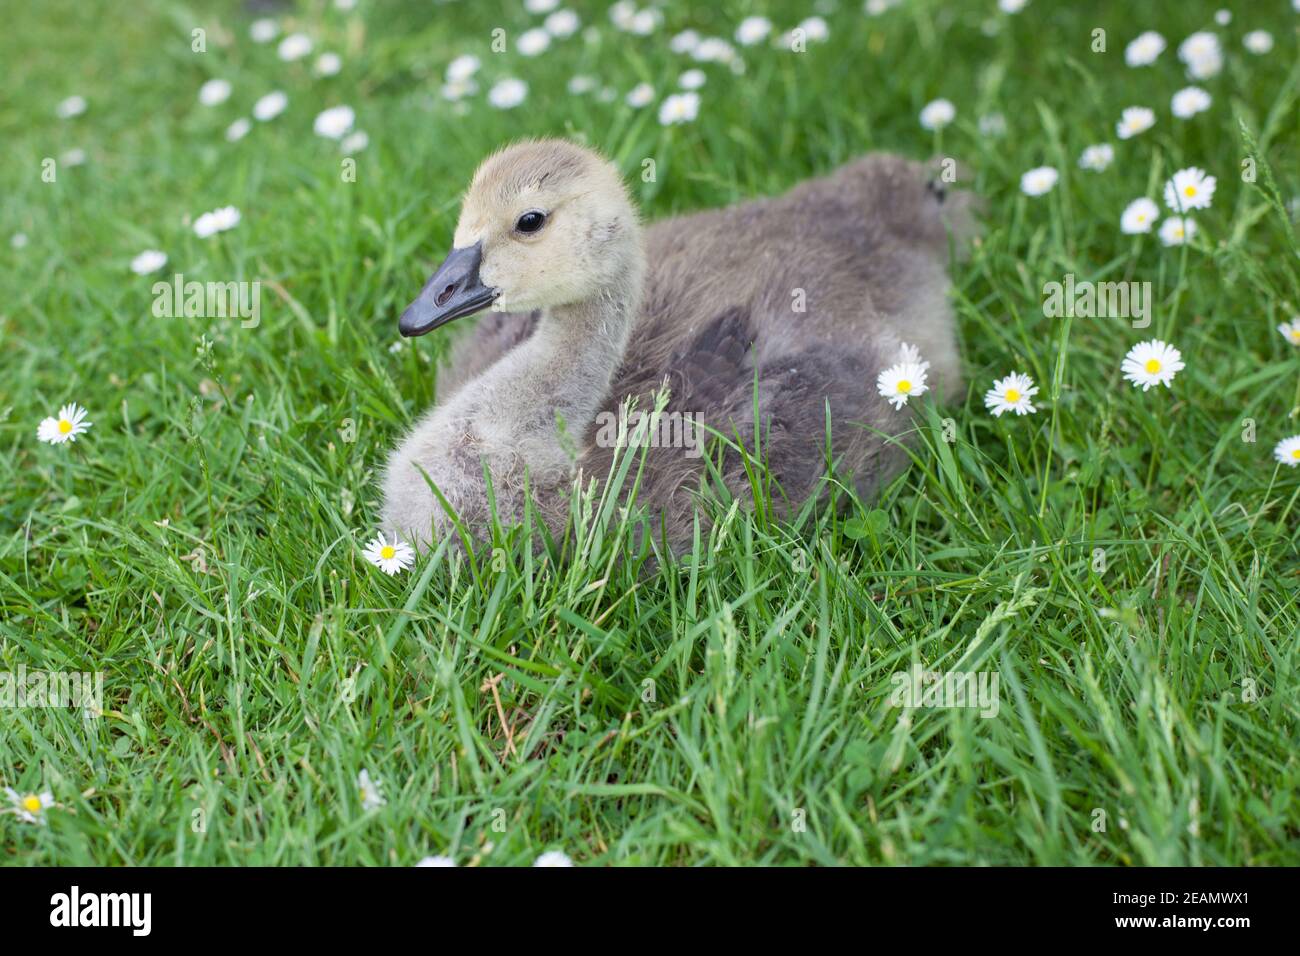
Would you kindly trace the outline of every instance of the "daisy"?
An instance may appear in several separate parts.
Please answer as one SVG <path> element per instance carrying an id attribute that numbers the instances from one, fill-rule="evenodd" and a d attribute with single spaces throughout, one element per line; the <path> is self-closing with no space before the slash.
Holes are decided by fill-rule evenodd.
<path id="1" fill-rule="evenodd" d="M 558 6 L 559 0 L 525 0 L 525 8 L 529 13 L 538 14 L 547 13 L 554 10 Z"/>
<path id="2" fill-rule="evenodd" d="M 553 850 L 544 853 L 537 857 L 533 865 L 535 867 L 573 867 L 573 863 L 569 857 L 563 852 L 557 850 Z"/>
<path id="3" fill-rule="evenodd" d="M 703 62 L 731 63 L 736 57 L 734 49 L 727 41 L 717 38 L 704 38 L 698 43 L 691 54 L 696 61 Z"/>
<path id="4" fill-rule="evenodd" d="M 344 138 L 340 145 L 341 152 L 350 156 L 365 149 L 369 143 L 369 138 L 367 133 L 361 130 L 356 130 Z"/>
<path id="5" fill-rule="evenodd" d="M 516 42 L 516 49 L 521 55 L 529 57 L 540 55 L 550 46 L 551 36 L 544 28 L 533 28 L 521 33 Z"/>
<path id="6" fill-rule="evenodd" d="M 226 130 L 225 137 L 229 142 L 235 142 L 247 135 L 251 128 L 251 122 L 246 118 L 241 117 L 232 123 Z"/>
<path id="7" fill-rule="evenodd" d="M 654 89 L 650 84 L 642 82 L 635 87 L 626 95 L 626 101 L 629 106 L 637 109 L 642 108 L 650 104 L 653 100 L 655 95 Z"/>
<path id="8" fill-rule="evenodd" d="M 1212 33 L 1201 31 L 1188 36 L 1178 48 L 1178 57 L 1186 64 L 1188 75 L 1194 79 L 1206 79 L 1216 76 L 1221 71 L 1223 63 L 1222 49 L 1218 37 Z"/>
<path id="9" fill-rule="evenodd" d="M 75 95 L 62 100 L 56 107 L 56 114 L 59 118 L 66 119 L 72 118 L 83 114 L 87 108 L 87 102 L 83 96 Z"/>
<path id="10" fill-rule="evenodd" d="M 45 825 L 47 821 L 45 811 L 55 803 L 51 792 L 21 794 L 10 788 L 5 788 L 5 793 L 13 807 L 12 811 L 24 822 L 39 825 Z"/>
<path id="11" fill-rule="evenodd" d="M 455 867 L 456 865 L 452 858 L 445 856 L 428 856 L 423 858 L 414 865 L 417 867 Z"/>
<path id="12" fill-rule="evenodd" d="M 76 403 L 65 404 L 60 410 L 57 417 L 47 417 L 39 423 L 37 436 L 39 440 L 51 444 L 60 444 L 70 441 L 75 442 L 77 436 L 88 430 L 94 424 L 85 420 L 88 411 Z"/>
<path id="13" fill-rule="evenodd" d="M 1124 109 L 1116 129 L 1118 137 L 1126 140 L 1151 128 L 1155 122 L 1155 113 L 1150 109 L 1145 107 L 1133 106 Z"/>
<path id="14" fill-rule="evenodd" d="M 336 9 L 345 12 L 353 10 L 356 5 L 356 0 L 334 0 L 334 5 Z"/>
<path id="15" fill-rule="evenodd" d="M 1197 230 L 1196 224 L 1191 218 L 1173 216 L 1164 220 L 1161 224 L 1159 235 L 1163 244 L 1167 246 L 1185 245 L 1195 234 Z"/>
<path id="16" fill-rule="evenodd" d="M 287 108 L 288 98 L 284 92 L 278 90 L 267 94 L 256 101 L 252 111 L 254 118 L 264 122 L 269 121 L 280 115 Z"/>
<path id="17" fill-rule="evenodd" d="M 656 9 L 647 8 L 636 12 L 629 22 L 627 29 L 635 35 L 645 36 L 654 32 L 662 20 L 662 13 Z"/>
<path id="18" fill-rule="evenodd" d="M 261 44 L 268 43 L 278 35 L 279 29 L 278 24 L 273 19 L 263 18 L 252 22 L 249 32 L 250 38 L 255 42 Z"/>
<path id="19" fill-rule="evenodd" d="M 811 42 L 825 42 L 829 37 L 829 28 L 825 19 L 819 16 L 813 16 L 802 21 L 796 29 L 802 30 L 805 39 Z"/>
<path id="20" fill-rule="evenodd" d="M 696 31 L 688 29 L 681 32 L 672 37 L 669 43 L 669 49 L 675 54 L 691 54 L 698 46 L 701 39 Z"/>
<path id="21" fill-rule="evenodd" d="M 159 250 L 150 249 L 140 253 L 131 261 L 130 268 L 132 272 L 138 275 L 148 275 L 164 267 L 168 260 L 167 255 Z"/>
<path id="22" fill-rule="evenodd" d="M 1054 167 L 1045 166 L 1032 169 L 1023 174 L 1020 185 L 1023 193 L 1032 197 L 1040 196 L 1050 191 L 1058 183 L 1059 173 Z"/>
<path id="23" fill-rule="evenodd" d="M 304 34 L 296 33 L 287 36 L 282 40 L 277 49 L 277 55 L 283 62 L 291 62 L 301 59 L 310 53 L 313 45 L 311 39 Z"/>
<path id="24" fill-rule="evenodd" d="M 232 93 L 232 85 L 228 80 L 218 78 L 207 81 L 200 87 L 198 98 L 201 105 L 208 106 L 216 106 L 226 101 Z"/>
<path id="25" fill-rule="evenodd" d="M 1290 344 L 1294 346 L 1300 346 L 1300 315 L 1297 315 L 1288 322 L 1278 325 L 1277 329 Z"/>
<path id="26" fill-rule="evenodd" d="M 621 30 L 630 30 L 637 13 L 635 4 L 627 0 L 618 0 L 609 7 L 608 16 L 615 27 Z"/>
<path id="27" fill-rule="evenodd" d="M 864 13 L 868 16 L 878 16 L 883 14 L 893 7 L 897 6 L 900 0 L 866 0 L 864 7 Z"/>
<path id="28" fill-rule="evenodd" d="M 1022 11 L 1029 0 L 999 0 L 998 6 L 1001 11 L 1008 14 L 1016 14 Z"/>
<path id="29" fill-rule="evenodd" d="M 675 125 L 693 121 L 697 118 L 700 102 L 699 94 L 694 92 L 686 92 L 678 94 L 671 94 L 661 104 L 658 116 L 661 126 Z"/>
<path id="30" fill-rule="evenodd" d="M 1248 33 L 1243 37 L 1243 44 L 1248 51 L 1256 55 L 1265 55 L 1272 50 L 1274 43 L 1273 36 L 1266 30 L 1256 30 Z"/>
<path id="31" fill-rule="evenodd" d="M 379 781 L 372 781 L 368 770 L 363 768 L 359 773 L 357 783 L 361 804 L 363 811 L 371 811 L 384 806 L 386 802 L 382 794 Z"/>
<path id="32" fill-rule="evenodd" d="M 330 139 L 339 140 L 352 129 L 355 119 L 355 114 L 352 108 L 342 105 L 323 110 L 315 119 L 313 126 L 314 132 L 319 136 Z"/>
<path id="33" fill-rule="evenodd" d="M 929 102 L 922 110 L 919 115 L 919 121 L 924 129 L 938 131 L 953 121 L 956 111 L 954 106 L 949 100 L 940 98 Z"/>
<path id="34" fill-rule="evenodd" d="M 472 80 L 453 80 L 444 84 L 441 89 L 441 94 L 445 100 L 455 102 L 476 92 L 478 88 L 476 83 Z"/>
<path id="35" fill-rule="evenodd" d="M 16 250 L 25 248 L 28 244 L 29 240 L 28 236 L 24 232 L 19 232 L 12 235 L 10 245 Z"/>
<path id="36" fill-rule="evenodd" d="M 235 206 L 226 206 L 200 215 L 195 221 L 193 227 L 195 234 L 200 238 L 208 238 L 215 234 L 235 228 L 240 222 L 242 217 L 240 211 Z"/>
<path id="37" fill-rule="evenodd" d="M 922 394 L 928 390 L 926 369 L 922 363 L 904 361 L 880 372 L 877 381 L 878 392 L 897 410 L 907 403 L 910 397 Z"/>
<path id="38" fill-rule="evenodd" d="M 1176 118 L 1187 119 L 1208 109 L 1212 102 L 1212 98 L 1204 89 L 1194 86 L 1190 86 L 1180 90 L 1173 95 L 1171 102 L 1171 111 Z"/>
<path id="39" fill-rule="evenodd" d="M 735 39 L 741 46 L 750 46 L 758 44 L 768 36 L 772 29 L 772 22 L 764 16 L 750 16 L 741 21 L 735 32 Z"/>
<path id="40" fill-rule="evenodd" d="M 1232 15 L 1230 11 L 1226 9 L 1221 9 L 1215 13 L 1215 22 L 1221 26 L 1226 26 L 1230 24 L 1232 19 Z"/>
<path id="41" fill-rule="evenodd" d="M 480 69 L 481 63 L 478 57 L 471 54 L 463 54 L 452 60 L 446 68 L 446 81 L 451 82 L 462 82 L 467 81 Z"/>
<path id="42" fill-rule="evenodd" d="M 1295 435 L 1282 440 L 1274 447 L 1274 456 L 1279 463 L 1294 467 L 1300 465 L 1300 435 Z"/>
<path id="43" fill-rule="evenodd" d="M 528 92 L 528 86 L 524 81 L 514 78 L 505 78 L 498 81 L 489 91 L 488 100 L 491 105 L 499 109 L 510 109 L 519 105 L 526 99 Z"/>
<path id="44" fill-rule="evenodd" d="M 1166 48 L 1166 42 L 1162 35 L 1154 31 L 1146 31 L 1129 43 L 1125 50 L 1125 61 L 1129 67 L 1139 67 L 1151 65 Z"/>
<path id="45" fill-rule="evenodd" d="M 1035 413 L 1036 409 L 1030 400 L 1038 391 L 1031 378 L 1023 373 L 1013 372 L 1004 378 L 994 381 L 993 388 L 986 392 L 984 399 L 985 405 L 996 418 L 1005 412 L 1012 411 L 1021 416 Z"/>
<path id="46" fill-rule="evenodd" d="M 75 167 L 83 165 L 86 161 L 86 154 L 84 149 L 78 148 L 73 148 L 62 153 L 59 159 L 62 164 L 67 167 Z"/>
<path id="47" fill-rule="evenodd" d="M 596 88 L 597 82 L 594 77 L 587 75 L 576 75 L 568 81 L 566 88 L 571 95 L 583 95 L 592 91 Z"/>
<path id="48" fill-rule="evenodd" d="M 1135 387 L 1140 385 L 1144 392 L 1157 385 L 1168 386 L 1178 371 L 1182 370 L 1185 366 L 1177 349 L 1161 341 L 1153 340 L 1138 343 L 1126 355 L 1122 363 L 1122 369 L 1125 379 L 1133 383 Z"/>
<path id="49" fill-rule="evenodd" d="M 580 20 L 576 13 L 566 9 L 557 11 L 547 16 L 544 22 L 544 27 L 546 31 L 556 38 L 566 38 L 574 34 L 580 26 Z"/>
<path id="50" fill-rule="evenodd" d="M 410 546 L 396 537 L 389 543 L 381 532 L 367 545 L 363 552 L 363 556 L 374 565 L 390 576 L 408 569 L 414 564 L 414 551 Z"/>
<path id="51" fill-rule="evenodd" d="M 682 73 L 679 77 L 679 85 L 682 89 L 689 90 L 695 90 L 704 86 L 707 80 L 707 76 L 702 70 L 696 69 L 691 69 Z"/>
<path id="52" fill-rule="evenodd" d="M 1099 172 L 1103 171 L 1109 167 L 1113 161 L 1114 155 L 1113 147 L 1107 143 L 1088 146 L 1083 152 L 1078 162 L 1078 166 L 1083 169 Z"/>
<path id="53" fill-rule="evenodd" d="M 1169 209 L 1175 212 L 1207 208 L 1211 205 L 1216 186 L 1216 177 L 1207 176 L 1204 171 L 1196 167 L 1190 167 L 1175 172 L 1172 178 L 1165 184 L 1164 199 Z"/>
<path id="54" fill-rule="evenodd" d="M 1159 208 L 1153 200 L 1144 197 L 1134 200 L 1126 207 L 1121 216 L 1121 231 L 1126 234 L 1149 233 L 1159 216 Z"/>
<path id="55" fill-rule="evenodd" d="M 314 73 L 318 76 L 324 77 L 337 75 L 341 71 L 342 63 L 341 58 L 338 54 L 331 52 L 327 52 L 321 54 L 314 63 Z"/>

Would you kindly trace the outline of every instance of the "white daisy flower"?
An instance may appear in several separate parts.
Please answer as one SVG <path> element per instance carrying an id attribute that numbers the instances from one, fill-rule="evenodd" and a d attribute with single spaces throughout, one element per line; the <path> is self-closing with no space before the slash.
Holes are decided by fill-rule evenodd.
<path id="1" fill-rule="evenodd" d="M 1022 175 L 1020 183 L 1022 192 L 1028 196 L 1035 197 L 1043 195 L 1051 190 L 1057 183 L 1059 179 L 1059 172 L 1053 167 L 1045 166 L 1032 169 Z"/>
<path id="2" fill-rule="evenodd" d="M 47 821 L 45 811 L 54 805 L 54 800 L 51 792 L 21 794 L 10 788 L 5 788 L 5 794 L 9 800 L 13 811 L 22 822 L 39 825 L 45 825 Z"/>
<path id="3" fill-rule="evenodd" d="M 642 108 L 648 105 L 653 101 L 655 94 L 654 88 L 650 84 L 642 82 L 632 89 L 625 98 L 628 105 L 637 109 Z"/>
<path id="4" fill-rule="evenodd" d="M 1176 212 L 1207 208 L 1211 205 L 1216 186 L 1216 177 L 1206 175 L 1204 171 L 1196 167 L 1190 167 L 1175 172 L 1172 178 L 1165 184 L 1164 201 L 1170 210 Z"/>
<path id="5" fill-rule="evenodd" d="M 466 82 L 480 69 L 481 63 L 478 57 L 471 54 L 463 54 L 458 56 L 448 64 L 445 75 L 448 82 Z"/>
<path id="6" fill-rule="evenodd" d="M 71 441 L 75 442 L 77 436 L 88 430 L 93 423 L 85 420 L 88 411 L 74 402 L 61 407 L 56 417 L 47 417 L 39 423 L 37 436 L 40 441 L 52 444 L 60 444 Z"/>
<path id="7" fill-rule="evenodd" d="M 1288 322 L 1278 325 L 1277 328 L 1279 332 L 1291 345 L 1300 347 L 1300 315 L 1297 315 Z"/>
<path id="8" fill-rule="evenodd" d="M 1126 355 L 1122 363 L 1122 369 L 1125 379 L 1133 383 L 1134 387 L 1141 386 L 1144 392 L 1157 385 L 1168 386 L 1177 373 L 1185 367 L 1178 349 L 1157 339 L 1138 343 Z"/>
<path id="9" fill-rule="evenodd" d="M 344 138 L 340 145 L 341 152 L 345 155 L 352 155 L 365 149 L 369 144 L 369 138 L 367 133 L 361 130 L 356 130 Z"/>
<path id="10" fill-rule="evenodd" d="M 568 81 L 566 88 L 570 95 L 583 95 L 592 91 L 598 86 L 597 81 L 594 77 L 587 75 L 576 75 Z"/>
<path id="11" fill-rule="evenodd" d="M 300 59 L 308 55 L 313 47 L 312 40 L 303 33 L 296 33 L 287 36 L 282 40 L 277 49 L 277 55 L 283 62 L 292 62 Z"/>
<path id="12" fill-rule="evenodd" d="M 572 10 L 558 10 L 545 18 L 544 25 L 545 30 L 556 38 L 566 38 L 576 33 L 581 24 L 579 17 Z"/>
<path id="13" fill-rule="evenodd" d="M 1176 118 L 1187 119 L 1208 109 L 1213 101 L 1210 94 L 1202 88 L 1194 86 L 1190 86 L 1179 90 L 1173 96 L 1171 100 L 1171 111 Z"/>
<path id="14" fill-rule="evenodd" d="M 713 62 L 729 64 L 735 60 L 736 56 L 734 49 L 727 41 L 719 38 L 705 38 L 700 40 L 692 52 L 692 57 L 698 62 Z"/>
<path id="15" fill-rule="evenodd" d="M 334 0 L 334 5 L 337 10 L 347 12 L 355 9 L 356 4 L 356 0 Z"/>
<path id="16" fill-rule="evenodd" d="M 548 851 L 538 856 L 533 865 L 535 867 L 573 867 L 573 862 L 567 855 L 560 851 L 555 850 Z"/>
<path id="17" fill-rule="evenodd" d="M 84 114 L 87 108 L 87 102 L 84 97 L 77 95 L 73 95 L 61 101 L 56 108 L 56 115 L 62 119 L 68 119 Z"/>
<path id="18" fill-rule="evenodd" d="M 278 90 L 267 94 L 257 100 L 253 107 L 252 113 L 254 118 L 264 122 L 269 121 L 277 117 L 287 108 L 288 98 L 284 92 Z"/>
<path id="19" fill-rule="evenodd" d="M 455 867 L 456 865 L 452 858 L 445 856 L 428 856 L 423 858 L 414 865 L 417 867 Z"/>
<path id="20" fill-rule="evenodd" d="M 279 27 L 275 20 L 267 18 L 263 18 L 251 22 L 249 34 L 251 39 L 255 42 L 261 44 L 267 43 L 274 39 L 279 33 Z"/>
<path id="21" fill-rule="evenodd" d="M 235 228 L 240 222 L 242 217 L 240 211 L 235 206 L 226 206 L 200 215 L 195 221 L 193 227 L 195 234 L 200 238 L 208 238 L 215 234 Z"/>
<path id="22" fill-rule="evenodd" d="M 1162 35 L 1154 31 L 1146 31 L 1129 43 L 1125 50 L 1125 61 L 1129 67 L 1141 67 L 1153 64 L 1159 56 L 1166 48 L 1166 42 Z"/>
<path id="23" fill-rule="evenodd" d="M 637 13 L 636 4 L 627 0 L 618 0 L 609 7 L 608 16 L 615 27 L 621 30 L 630 30 Z"/>
<path id="24" fill-rule="evenodd" d="M 910 362 L 902 362 L 880 372 L 877 381 L 878 392 L 896 409 L 901 409 L 911 397 L 922 394 L 928 390 L 926 368 L 921 364 Z"/>
<path id="25" fill-rule="evenodd" d="M 939 130 L 950 124 L 956 116 L 955 106 L 949 100 L 941 98 L 928 102 L 919 114 L 919 120 L 922 127 L 928 130 Z"/>
<path id="26" fill-rule="evenodd" d="M 341 57 L 337 53 L 331 52 L 324 52 L 316 60 L 313 69 L 314 73 L 318 76 L 324 77 L 337 75 L 341 71 L 342 65 Z"/>
<path id="27" fill-rule="evenodd" d="M 1136 234 L 1149 233 L 1160 214 L 1159 208 L 1153 200 L 1143 197 L 1133 201 L 1126 207 L 1121 216 L 1121 231 L 1126 234 Z"/>
<path id="28" fill-rule="evenodd" d="M 810 42 L 826 42 L 829 38 L 829 28 L 826 20 L 818 15 L 802 20 L 796 29 L 802 30 L 806 40 Z"/>
<path id="29" fill-rule="evenodd" d="M 70 168 L 81 166 L 86 162 L 86 153 L 84 149 L 78 148 L 73 148 L 62 153 L 59 159 L 61 164 Z"/>
<path id="30" fill-rule="evenodd" d="M 157 271 L 166 265 L 168 258 L 166 254 L 158 250 L 144 250 L 132 259 L 130 266 L 131 271 L 138 275 L 147 275 Z"/>
<path id="31" fill-rule="evenodd" d="M 446 100 L 455 102 L 476 92 L 478 88 L 476 83 L 472 80 L 453 80 L 444 84 L 441 89 L 441 94 Z"/>
<path id="32" fill-rule="evenodd" d="M 1187 244 L 1196 233 L 1198 227 L 1193 220 L 1185 217 L 1172 216 L 1165 219 L 1161 224 L 1159 236 L 1163 244 L 1167 246 L 1177 246 Z"/>
<path id="33" fill-rule="evenodd" d="M 217 78 L 206 81 L 200 88 L 198 98 L 201 105 L 208 106 L 215 106 L 224 102 L 231 96 L 232 86 L 230 82 L 224 79 Z"/>
<path id="34" fill-rule="evenodd" d="M 900 0 L 867 0 L 864 4 L 864 13 L 868 16 L 879 16 L 896 6 L 902 1 Z"/>
<path id="35" fill-rule="evenodd" d="M 1079 168 L 1099 172 L 1103 171 L 1110 166 L 1114 158 L 1114 149 L 1109 143 L 1089 145 L 1083 152 L 1078 162 Z"/>
<path id="36" fill-rule="evenodd" d="M 654 32 L 662 21 L 662 14 L 658 9 L 648 8 L 637 11 L 630 21 L 627 28 L 631 32 L 636 35 L 646 36 Z"/>
<path id="37" fill-rule="evenodd" d="M 1223 52 L 1218 37 L 1213 33 L 1203 31 L 1192 34 L 1179 45 L 1178 56 L 1186 65 L 1188 75 L 1194 79 L 1209 79 L 1221 72 L 1223 64 Z"/>
<path id="38" fill-rule="evenodd" d="M 1036 409 L 1030 400 L 1039 391 L 1029 376 L 1023 373 L 1013 372 L 1002 379 L 994 381 L 993 388 L 986 392 L 984 399 L 985 406 L 996 418 L 1005 412 L 1012 411 L 1021 416 L 1035 413 Z"/>
<path id="39" fill-rule="evenodd" d="M 1232 15 L 1230 11 L 1226 9 L 1219 9 L 1215 15 L 1215 20 L 1218 25 L 1222 26 L 1226 26 L 1230 24 L 1232 20 Z"/>
<path id="40" fill-rule="evenodd" d="M 516 49 L 521 55 L 529 57 L 540 55 L 551 45 L 551 35 L 543 28 L 532 28 L 520 34 L 516 41 Z"/>
<path id="41" fill-rule="evenodd" d="M 682 89 L 689 90 L 696 90 L 704 86 L 707 81 L 707 76 L 702 70 L 696 69 L 691 69 L 682 73 L 679 77 L 679 85 Z"/>
<path id="42" fill-rule="evenodd" d="M 1274 457 L 1280 463 L 1292 467 L 1300 466 L 1300 434 L 1283 439 L 1274 447 Z"/>
<path id="43" fill-rule="evenodd" d="M 355 121 L 355 112 L 350 106 L 341 105 L 324 110 L 314 120 L 313 128 L 316 135 L 330 139 L 339 140 L 351 130 Z"/>
<path id="44" fill-rule="evenodd" d="M 514 78 L 502 78 L 489 90 L 488 101 L 494 107 L 500 109 L 511 109 L 523 103 L 528 93 L 528 85 L 524 81 Z"/>
<path id="45" fill-rule="evenodd" d="M 700 103 L 699 94 L 694 92 L 687 92 L 678 94 L 671 94 L 661 104 L 658 116 L 659 122 L 664 126 L 681 124 L 694 121 L 697 117 Z"/>
<path id="46" fill-rule="evenodd" d="M 364 549 L 363 556 L 371 563 L 390 576 L 395 575 L 410 568 L 414 563 L 415 556 L 412 547 L 395 536 L 390 544 L 381 532 Z"/>
<path id="47" fill-rule="evenodd" d="M 1145 107 L 1133 106 L 1124 109 L 1116 129 L 1118 137 L 1126 140 L 1142 133 L 1151 128 L 1155 122 L 1155 113 L 1150 109 Z"/>
<path id="48" fill-rule="evenodd" d="M 1248 51 L 1256 55 L 1265 55 L 1273 49 L 1274 41 L 1272 34 L 1264 30 L 1257 30 L 1247 33 L 1243 38 L 1243 44 Z"/>
<path id="49" fill-rule="evenodd" d="M 548 13 L 556 9 L 560 0 L 525 0 L 525 8 L 529 13 L 536 14 Z"/>
<path id="50" fill-rule="evenodd" d="M 688 29 L 681 32 L 672 37 L 669 43 L 670 51 L 677 54 L 690 54 L 697 48 L 701 40 L 700 36 L 696 31 Z"/>
<path id="51" fill-rule="evenodd" d="M 28 244 L 29 240 L 28 236 L 22 232 L 18 232 L 13 234 L 10 241 L 11 247 L 17 250 L 25 248 Z"/>
<path id="52" fill-rule="evenodd" d="M 230 124 L 225 133 L 225 138 L 232 143 L 242 139 L 251 130 L 251 122 L 248 118 L 241 117 Z"/>
<path id="53" fill-rule="evenodd" d="M 380 781 L 372 780 L 368 770 L 363 768 L 358 775 L 357 784 L 362 810 L 367 811 L 378 809 L 386 804 L 380 788 Z"/>
<path id="54" fill-rule="evenodd" d="M 1029 0 L 999 0 L 998 6 L 1001 11 L 1008 14 L 1016 14 L 1022 11 Z"/>
<path id="55" fill-rule="evenodd" d="M 761 16 L 750 16 L 741 21 L 735 32 L 735 39 L 741 46 L 750 46 L 758 44 L 768 36 L 772 29 L 772 23 L 768 18 Z"/>

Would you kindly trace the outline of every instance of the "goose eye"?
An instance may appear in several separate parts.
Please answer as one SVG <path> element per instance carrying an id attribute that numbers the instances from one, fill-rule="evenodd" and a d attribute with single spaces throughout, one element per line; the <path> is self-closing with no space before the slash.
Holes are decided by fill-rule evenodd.
<path id="1" fill-rule="evenodd" d="M 546 215 L 539 211 L 529 211 L 520 216 L 516 224 L 516 230 L 521 233 L 529 234 L 534 233 L 541 229 L 546 219 Z"/>

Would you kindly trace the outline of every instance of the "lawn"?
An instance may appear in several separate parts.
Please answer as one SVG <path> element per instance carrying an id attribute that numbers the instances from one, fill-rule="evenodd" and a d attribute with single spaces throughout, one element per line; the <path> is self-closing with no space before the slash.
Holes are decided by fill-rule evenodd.
<path id="1" fill-rule="evenodd" d="M 1295 198 L 1300 192 L 1299 14 L 1290 0 L 1062 3 L 1038 0 L 1009 15 L 993 0 L 915 0 L 870 15 L 860 3 L 660 3 L 630 31 L 612 23 L 606 3 L 566 0 L 582 27 L 528 57 L 516 41 L 545 18 L 522 3 L 307 0 L 272 10 L 280 36 L 257 44 L 241 4 L 49 0 L 13 6 L 0 40 L 8 93 L 0 102 L 0 489 L 0 672 L 102 673 L 102 715 L 67 706 L 0 708 L 0 787 L 50 797 L 33 825 L 0 797 L 0 860 L 11 865 L 411 864 L 434 855 L 465 865 L 526 865 L 554 850 L 582 865 L 835 864 L 1300 865 L 1300 703 L 1297 699 L 1300 471 L 1274 460 L 1273 446 L 1300 429 L 1300 353 L 1276 328 L 1300 311 Z M 600 148 L 623 168 L 647 220 L 778 192 L 873 149 L 960 160 L 987 201 L 984 237 L 952 277 L 969 388 L 959 405 L 920 404 L 911 467 L 874 502 L 844 491 L 785 524 L 717 502 L 692 554 L 650 563 L 635 554 L 615 502 L 549 554 L 512 529 L 470 558 L 443 547 L 389 578 L 361 555 L 376 529 L 384 455 L 432 399 L 440 356 L 473 319 L 418 340 L 398 340 L 395 319 L 449 247 L 460 196 L 478 160 L 504 142 L 530 135 L 568 135 Z M 1217 190 L 1186 245 L 1120 230 L 1121 213 L 1142 195 L 1161 205 L 1165 179 L 1189 166 L 1217 177 Z M 1066 279 L 1151 283 L 1151 323 L 1046 314 L 1043 287 Z M 259 320 L 156 315 L 154 282 L 260 282 Z M 997 708 L 898 707 L 898 676 L 913 670 L 997 676 Z M 1151 337 L 1176 345 L 1186 366 L 1171 383 L 1144 392 L 1122 378 L 1125 352 Z M 983 392 L 1014 370 L 1039 383 L 1036 414 L 991 416 Z M 659 106 L 690 67 L 706 73 L 695 120 L 662 126 Z M 369 142 L 351 156 L 312 128 L 320 112 L 349 105 Z M 1223 69 L 1190 81 L 1177 47 L 1197 30 L 1220 37 Z M 686 28 L 730 41 L 744 72 L 669 49 Z M 75 401 L 94 424 L 74 442 L 42 444 L 37 425 Z M 462 53 L 480 58 L 474 93 L 447 100 L 444 71 Z M 232 142 L 226 130 L 275 89 L 288 107 Z M 829 34 L 796 53 L 771 40 L 818 13 Z M 1124 47 L 1148 29 L 1169 41 L 1153 65 L 1128 67 Z M 1213 102 L 1188 120 L 1172 115 L 1172 95 L 1194 82 Z M 1115 126 L 1126 106 L 1151 107 L 1155 126 L 1123 140 Z M 734 33 L 748 14 L 771 17 L 774 37 L 742 47 Z M 235 227 L 200 238 L 195 220 L 227 205 L 241 211 Z M 528 83 L 522 105 L 497 109 L 488 94 L 506 76 Z M 937 97 L 955 104 L 955 120 L 931 131 L 917 117 Z M 1022 192 L 1021 175 L 1047 165 L 1060 177 L 1043 196 Z M 276 47 L 296 31 L 313 40 L 308 56 L 285 63 Z M 1079 168 L 1082 150 L 1105 142 L 1115 151 L 1105 171 Z M 167 254 L 165 267 L 137 276 L 130 263 L 147 248 Z M 198 89 L 212 78 L 230 81 L 229 99 L 204 106 Z M 1242 40 L 1255 29 L 1272 34 L 1272 50 L 1253 53 Z M 337 74 L 315 76 L 322 52 L 339 54 Z M 641 82 L 655 92 L 639 109 L 625 98 Z M 60 103 L 79 94 L 86 111 L 61 119 Z M 573 76 L 594 77 L 594 91 L 569 92 Z M 363 770 L 384 800 L 362 800 Z"/>

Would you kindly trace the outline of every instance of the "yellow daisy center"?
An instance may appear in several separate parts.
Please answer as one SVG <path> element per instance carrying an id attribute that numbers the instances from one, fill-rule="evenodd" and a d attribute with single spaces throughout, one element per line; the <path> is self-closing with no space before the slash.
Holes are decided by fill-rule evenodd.
<path id="1" fill-rule="evenodd" d="M 906 394 L 910 392 L 912 388 L 912 384 L 909 380 L 903 379 L 898 382 L 897 387 L 897 391 L 901 393 Z"/>
<path id="2" fill-rule="evenodd" d="M 1151 374 L 1157 374 L 1161 369 L 1161 364 L 1158 359 L 1152 358 L 1145 363 L 1145 370 Z"/>
<path id="3" fill-rule="evenodd" d="M 390 545 L 384 545 L 380 550 L 380 555 L 382 559 L 389 560 L 394 558 L 396 554 L 396 548 Z"/>
<path id="4" fill-rule="evenodd" d="M 1020 397 L 1019 391 L 1014 388 L 1006 390 L 1006 400 L 1011 403 L 1014 403 L 1018 401 Z"/>
<path id="5" fill-rule="evenodd" d="M 1191 197 L 1195 196 L 1196 192 L 1196 187 L 1193 185 L 1188 185 L 1184 191 L 1186 196 Z"/>
<path id="6" fill-rule="evenodd" d="M 1289 333 L 1290 338 L 1294 341 L 1300 342 L 1300 328 L 1293 328 Z"/>
<path id="7" fill-rule="evenodd" d="M 1139 213 L 1136 218 L 1139 223 L 1143 223 L 1147 220 L 1147 216 L 1143 213 Z"/>
<path id="8" fill-rule="evenodd" d="M 32 813 L 36 813 L 42 810 L 42 804 L 40 799 L 35 795 L 28 795 L 22 800 L 22 805 L 25 810 Z"/>
<path id="9" fill-rule="evenodd" d="M 68 419 L 60 419 L 58 423 L 58 429 L 61 434 L 66 434 L 72 431 L 73 425 Z"/>
<path id="10" fill-rule="evenodd" d="M 1300 460 L 1300 446 L 1291 452 L 1292 459 Z"/>

